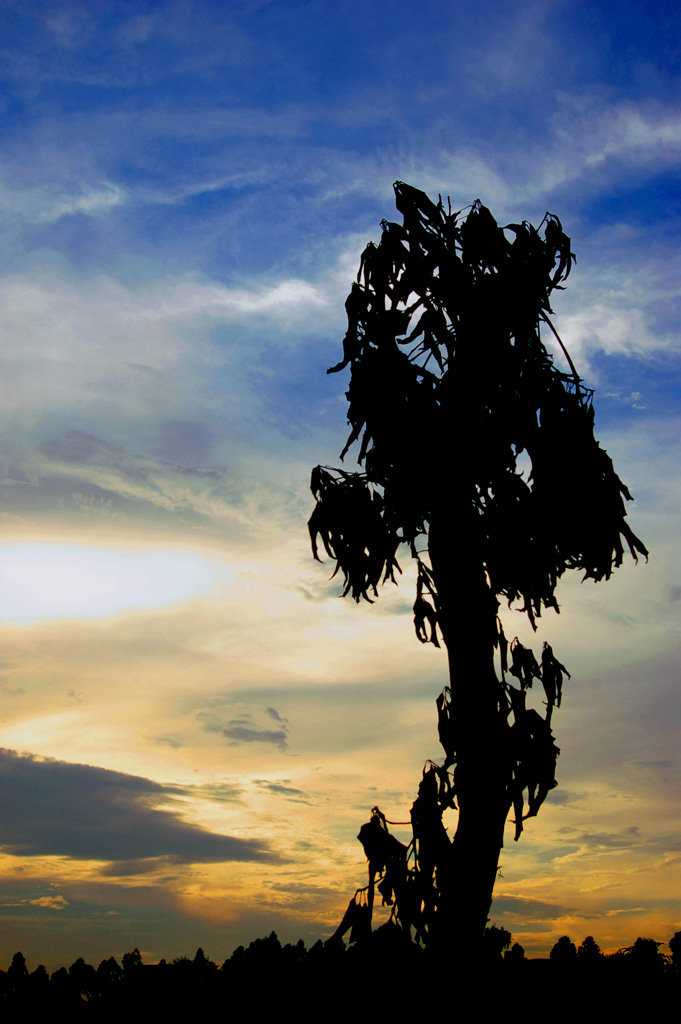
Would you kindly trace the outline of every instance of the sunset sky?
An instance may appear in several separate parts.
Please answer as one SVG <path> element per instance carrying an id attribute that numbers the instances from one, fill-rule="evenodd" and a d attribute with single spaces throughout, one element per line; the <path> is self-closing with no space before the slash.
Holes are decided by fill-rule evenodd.
<path id="1" fill-rule="evenodd" d="M 546 638 L 573 675 L 555 717 L 559 786 L 516 844 L 509 825 L 491 917 L 533 954 L 545 954 L 563 933 L 612 951 L 642 935 L 665 941 L 681 927 L 680 567 L 681 35 L 676 4 L 627 0 L 432 0 L 293 0 L 18 2 L 0 3 L 0 218 L 0 431 L 0 968 L 20 949 L 32 968 L 117 956 L 137 946 L 148 963 L 204 949 L 214 961 L 273 928 L 284 941 L 328 937 L 367 871 L 357 832 L 375 803 L 393 820 L 406 821 L 425 759 L 438 756 L 435 698 L 447 681 L 445 655 L 416 641 L 412 627 L 413 577 L 404 554 L 404 576 L 372 606 L 343 601 L 331 565 L 312 562 L 307 531 L 310 468 L 337 463 L 345 440 L 347 372 L 328 376 L 345 330 L 344 302 L 366 241 L 379 238 L 381 218 L 397 218 L 391 184 L 399 178 L 463 208 L 479 196 L 501 223 L 558 214 L 579 262 L 555 304 L 557 327 L 595 398 L 597 434 L 636 499 L 629 508 L 631 526 L 651 550 L 649 564 L 628 562 L 605 584 L 561 582 L 561 615 L 545 615 L 535 638 L 518 612 L 505 613 L 505 632 L 539 648 Z M 455 472 L 458 437 L 443 454 L 443 472 Z"/>

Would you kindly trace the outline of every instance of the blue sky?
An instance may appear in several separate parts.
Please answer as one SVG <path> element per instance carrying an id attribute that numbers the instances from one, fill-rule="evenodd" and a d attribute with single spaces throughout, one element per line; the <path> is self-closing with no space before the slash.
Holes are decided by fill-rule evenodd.
<path id="1" fill-rule="evenodd" d="M 410 578 L 370 609 L 346 606 L 306 547 L 310 468 L 335 463 L 345 440 L 345 378 L 324 373 L 339 357 L 345 299 L 363 247 L 395 213 L 392 184 L 398 178 L 463 207 L 479 197 L 502 223 L 557 213 L 572 239 L 578 262 L 556 305 L 556 324 L 585 380 L 596 389 L 597 433 L 633 493 L 632 526 L 651 550 L 650 565 L 626 566 L 604 587 L 562 584 L 562 614 L 541 627 L 574 676 L 555 724 L 561 754 L 558 790 L 518 843 L 507 850 L 495 914 L 530 951 L 543 952 L 564 932 L 614 948 L 648 932 L 663 941 L 680 927 L 678 701 L 680 309 L 681 33 L 672 3 L 461 3 L 187 2 L 1 4 L 0 286 L 0 581 L 30 551 L 27 594 L 0 604 L 0 742 L 7 785 L 27 787 L 44 772 L 59 808 L 73 791 L 97 819 L 97 840 L 89 844 L 29 800 L 0 842 L 0 958 L 21 949 L 33 965 L 118 955 L 137 945 L 150 960 L 206 949 L 214 958 L 273 927 L 290 939 L 327 936 L 364 872 L 356 831 L 376 801 L 394 820 L 406 817 L 424 759 L 436 753 L 434 698 L 446 680 L 444 663 L 412 637 Z M 136 854 L 104 856 L 103 777 L 116 807 L 130 807 L 140 838 Z M 113 560 L 122 567 L 116 601 L 83 609 L 77 600 Z M 146 842 L 160 814 L 167 826 L 161 848 Z M 152 580 L 141 607 L 138 567 Z"/>

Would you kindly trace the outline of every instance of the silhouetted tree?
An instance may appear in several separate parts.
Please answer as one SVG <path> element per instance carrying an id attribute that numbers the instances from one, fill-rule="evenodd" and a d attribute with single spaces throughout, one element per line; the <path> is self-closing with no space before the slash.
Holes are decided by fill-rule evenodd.
<path id="1" fill-rule="evenodd" d="M 36 1008 L 45 1007 L 49 1004 L 50 998 L 50 978 L 44 965 L 40 964 L 35 970 L 30 973 L 28 981 L 29 997 L 29 1004 Z"/>
<path id="2" fill-rule="evenodd" d="M 105 1003 L 109 1003 L 116 999 L 121 993 L 123 978 L 123 970 L 114 957 L 102 960 L 96 970 L 96 984 L 97 996 L 99 1000 Z"/>
<path id="3" fill-rule="evenodd" d="M 557 965 L 562 966 L 570 966 L 576 963 L 577 959 L 577 949 L 571 939 L 567 936 L 562 936 L 557 941 L 552 948 L 550 952 L 550 960 Z"/>
<path id="4" fill-rule="evenodd" d="M 626 958 L 629 965 L 638 975 L 652 975 L 660 973 L 664 970 L 667 961 L 664 955 L 660 950 L 662 943 L 651 938 L 638 937 L 632 946 L 627 947 L 620 951 Z"/>
<path id="5" fill-rule="evenodd" d="M 483 957 L 493 961 L 500 960 L 504 951 L 510 947 L 512 936 L 510 932 L 503 928 L 495 925 L 492 925 L 485 928 L 482 947 Z"/>
<path id="6" fill-rule="evenodd" d="M 211 972 L 217 969 L 217 965 L 207 957 L 203 949 L 199 947 L 196 952 L 193 962 L 194 968 L 198 971 L 207 972 Z"/>
<path id="7" fill-rule="evenodd" d="M 412 813 L 414 839 L 409 849 L 389 843 L 386 818 L 376 807 L 361 836 L 369 862 L 369 887 L 351 903 L 345 924 L 359 934 L 371 918 L 375 882 L 402 927 L 429 944 L 455 931 L 463 948 L 481 939 L 487 919 L 508 812 L 515 809 L 515 839 L 555 785 L 556 756 L 550 720 L 568 673 L 546 642 L 539 659 L 516 639 L 509 646 L 498 616 L 500 598 L 519 605 L 534 627 L 544 607 L 559 610 L 554 590 L 565 570 L 576 569 L 595 581 L 606 579 L 622 563 L 625 543 L 634 558 L 647 551 L 626 523 L 624 501 L 631 496 L 593 435 L 592 391 L 585 388 L 551 323 L 550 295 L 568 276 L 575 256 L 558 218 L 548 213 L 537 230 L 527 222 L 500 227 L 478 200 L 465 215 L 398 181 L 394 193 L 403 224 L 383 222 L 381 242 L 368 244 L 346 304 L 348 322 L 343 359 L 328 373 L 350 368 L 348 421 L 352 430 L 340 458 L 358 441 L 360 472 L 316 466 L 310 483 L 317 502 L 309 523 L 314 557 L 320 541 L 344 580 L 343 594 L 372 602 L 380 582 L 396 581 L 398 549 L 405 547 L 417 563 L 414 625 L 419 641 L 448 648 L 450 684 L 437 701 L 443 765 L 428 764 Z M 563 348 L 571 373 L 558 370 L 541 337 L 540 324 L 549 328 Z M 546 715 L 526 707 L 527 690 L 538 679 L 545 693 Z M 453 843 L 441 823 L 446 808 L 459 810 Z M 532 470 L 521 470 L 523 452 Z"/>
<path id="8" fill-rule="evenodd" d="M 97 969 L 97 973 L 99 981 L 100 990 L 104 990 L 117 985 L 122 981 L 124 971 L 113 956 L 109 958 L 102 960 Z"/>
<path id="9" fill-rule="evenodd" d="M 677 970 L 681 968 L 681 931 L 677 931 L 668 942 L 671 954 L 672 963 Z"/>
<path id="10" fill-rule="evenodd" d="M 8 977 L 13 985 L 15 985 L 28 977 L 29 974 L 24 955 L 19 951 L 14 954 L 10 965 L 7 972 Z"/>
<path id="11" fill-rule="evenodd" d="M 86 963 L 81 956 L 69 968 L 69 977 L 76 992 L 90 1000 L 99 991 L 99 981 L 96 969 L 91 965 Z"/>
<path id="12" fill-rule="evenodd" d="M 65 967 L 62 966 L 50 976 L 50 985 L 52 996 L 57 1003 L 63 1005 L 75 1005 L 81 1003 L 80 995 L 75 988 L 73 982 L 68 973 Z"/>
<path id="13" fill-rule="evenodd" d="M 577 956 L 580 963 L 584 965 L 593 964 L 602 961 L 603 955 L 598 945 L 592 936 L 587 936 L 577 949 Z"/>
<path id="14" fill-rule="evenodd" d="M 44 965 L 40 964 L 35 970 L 30 973 L 31 982 L 37 986 L 44 986 L 49 984 L 49 976 Z"/>
<path id="15" fill-rule="evenodd" d="M 134 950 L 123 954 L 121 962 L 123 971 L 125 976 L 129 976 L 143 966 L 142 958 L 139 950 L 136 946 Z"/>
<path id="16" fill-rule="evenodd" d="M 19 950 L 13 956 L 12 961 L 7 970 L 3 987 L 5 991 L 13 993 L 14 997 L 20 999 L 24 999 L 28 986 L 29 973 L 24 956 Z"/>

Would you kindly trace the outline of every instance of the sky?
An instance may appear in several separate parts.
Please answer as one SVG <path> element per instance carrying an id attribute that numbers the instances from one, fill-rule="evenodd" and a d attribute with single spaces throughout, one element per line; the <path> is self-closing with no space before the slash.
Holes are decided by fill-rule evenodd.
<path id="1" fill-rule="evenodd" d="M 99 960 L 138 947 L 147 963 L 203 950 L 220 963 L 238 945 L 276 930 L 283 942 L 326 938 L 367 872 L 357 833 L 375 803 L 393 821 L 406 821 L 425 760 L 438 755 L 435 698 L 447 681 L 445 654 L 416 642 L 412 622 L 414 577 L 405 555 L 403 577 L 372 606 L 341 600 L 331 565 L 312 562 L 307 531 L 310 468 L 335 464 L 346 439 L 346 374 L 325 375 L 340 358 L 346 296 L 366 242 L 379 239 L 381 218 L 396 219 L 392 183 L 400 179 L 463 208 L 479 197 L 501 223 L 559 215 L 578 261 L 555 305 L 557 328 L 595 399 L 597 435 L 633 494 L 629 523 L 650 550 L 649 564 L 628 562 L 605 584 L 565 578 L 559 586 L 560 615 L 546 614 L 534 639 L 519 612 L 505 612 L 505 632 L 539 648 L 546 639 L 572 675 L 553 721 L 560 753 L 557 787 L 516 844 L 509 824 L 491 914 L 531 955 L 545 955 L 563 933 L 613 951 L 642 935 L 665 941 L 681 927 L 681 691 L 679 687 L 681 298 L 681 31 L 674 3 L 594 0 L 432 0 L 291 0 L 19 2 L 0 2 L 0 783 L 0 967 L 21 949 L 30 968 Z"/>

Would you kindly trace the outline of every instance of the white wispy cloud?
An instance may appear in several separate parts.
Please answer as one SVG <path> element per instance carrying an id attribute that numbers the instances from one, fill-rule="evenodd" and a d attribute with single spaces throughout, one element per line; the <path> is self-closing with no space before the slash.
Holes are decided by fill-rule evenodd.
<path id="1" fill-rule="evenodd" d="M 583 372 L 590 371 L 590 358 L 596 351 L 609 355 L 618 354 L 634 356 L 649 354 L 663 347 L 664 341 L 653 334 L 646 322 L 644 310 L 637 308 L 628 308 L 605 302 L 595 302 L 561 316 L 559 323 L 560 334 L 568 350 Z M 550 348 L 557 348 L 547 331 L 545 341 Z M 558 360 L 561 353 L 557 352 Z"/>
<path id="2" fill-rule="evenodd" d="M 329 299 L 320 285 L 297 278 L 233 288 L 192 276 L 152 281 L 133 286 L 103 275 L 93 280 L 78 280 L 45 270 L 42 274 L 13 275 L 0 279 L 0 304 L 4 313 L 0 329 L 3 358 L 3 414 L 21 412 L 79 408 L 106 400 L 141 416 L 167 414 L 187 406 L 201 386 L 196 370 L 214 367 L 225 359 L 208 336 L 213 321 L 227 325 L 252 318 L 275 320 L 279 333 L 318 318 L 327 308 Z M 222 336 L 221 346 L 229 348 L 229 336 Z"/>
<path id="3" fill-rule="evenodd" d="M 545 134 L 528 142 L 524 136 L 500 140 L 494 136 L 473 141 L 468 136 L 449 145 L 433 144 L 425 130 L 422 137 L 411 137 L 409 146 L 401 145 L 357 157 L 336 154 L 334 171 L 327 176 L 333 183 L 324 196 L 334 198 L 353 192 L 383 196 L 388 195 L 391 183 L 398 177 L 431 194 L 450 195 L 457 208 L 479 197 L 502 219 L 521 209 L 524 216 L 534 216 L 528 205 L 542 205 L 552 194 L 577 184 L 589 194 L 597 193 L 606 182 L 610 190 L 618 179 L 637 173 L 643 175 L 673 166 L 681 160 L 681 118 L 676 107 L 650 103 L 604 101 L 602 97 L 563 92 L 556 97 L 555 112 L 547 117 Z"/>
<path id="4" fill-rule="evenodd" d="M 30 224 L 54 224 L 64 217 L 80 214 L 92 217 L 105 217 L 115 208 L 124 204 L 127 200 L 127 191 L 120 186 L 110 182 L 102 182 L 96 185 L 83 184 L 71 190 L 61 187 L 52 188 L 46 185 L 33 188 L 22 189 L 9 187 L 5 185 L 0 185 L 0 216 L 9 221 L 24 221 Z"/>
<path id="5" fill-rule="evenodd" d="M 657 173 L 664 168 L 678 163 L 681 156 L 681 116 L 676 108 L 665 108 L 658 104 L 608 103 L 597 97 L 564 94 L 559 97 L 559 111 L 549 120 L 553 138 L 546 150 L 546 158 L 541 164 L 534 185 L 535 190 L 553 191 L 557 186 L 581 179 L 607 168 L 610 188 L 618 175 L 651 168 Z"/>
<path id="6" fill-rule="evenodd" d="M 296 497 L 276 484 L 232 472 L 178 466 L 147 456 L 136 456 L 123 448 L 113 460 L 104 445 L 97 445 L 90 459 L 77 462 L 67 461 L 43 450 L 32 454 L 24 464 L 26 476 L 33 486 L 49 493 L 55 489 L 55 479 L 61 477 L 72 493 L 74 502 L 84 514 L 114 515 L 123 502 L 150 506 L 161 511 L 177 515 L 187 529 L 187 516 L 204 518 L 204 530 L 209 524 L 220 525 L 222 530 L 233 528 L 241 534 L 271 536 L 277 528 L 283 528 L 296 508 Z M 88 507 L 82 503 L 91 489 L 106 493 L 110 499 L 105 506 Z"/>
<path id="7" fill-rule="evenodd" d="M 37 214 L 34 218 L 39 222 L 54 223 L 63 217 L 81 213 L 90 216 L 104 216 L 109 213 L 112 208 L 120 205 L 126 201 L 126 195 L 125 190 L 111 183 L 105 183 L 99 188 L 87 188 L 74 195 L 62 195 L 54 197 L 50 205 L 49 198 L 45 203 L 45 209 Z"/>

